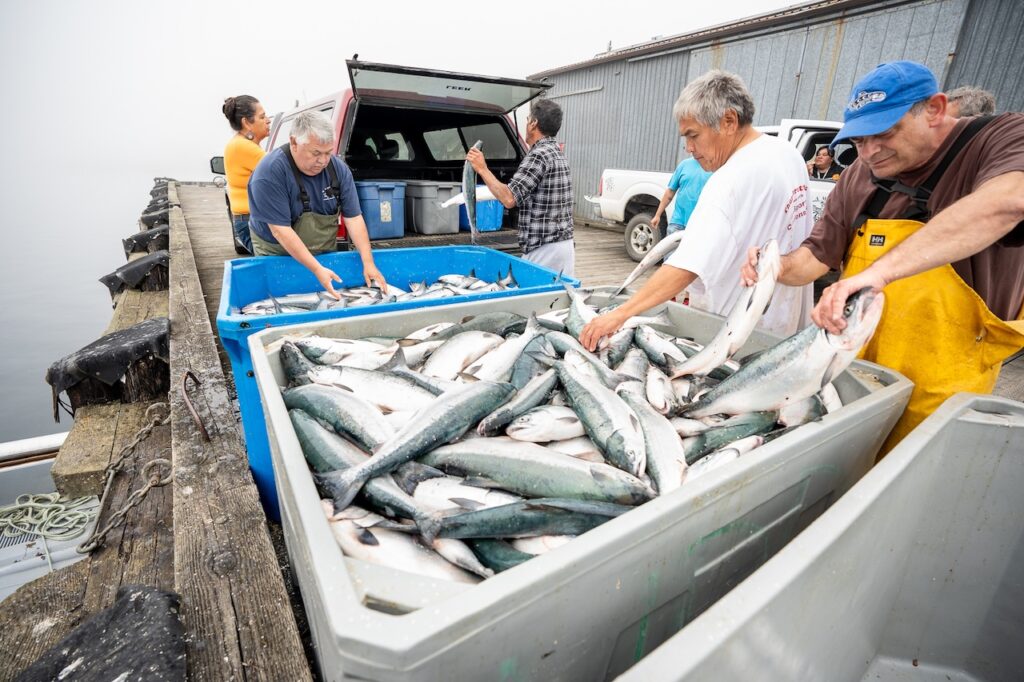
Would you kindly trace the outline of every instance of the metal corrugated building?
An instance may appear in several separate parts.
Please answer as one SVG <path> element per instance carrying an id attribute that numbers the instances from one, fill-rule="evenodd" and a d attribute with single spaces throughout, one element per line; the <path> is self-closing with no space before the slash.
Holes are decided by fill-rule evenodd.
<path id="1" fill-rule="evenodd" d="M 532 75 L 531 79 L 545 78 L 554 85 L 547 95 L 564 106 L 564 122 L 558 137 L 564 144 L 573 175 L 576 215 L 581 220 L 598 220 L 584 195 L 596 193 L 603 168 L 625 168 L 670 171 L 686 155 L 670 110 L 684 84 L 713 67 L 737 73 L 747 82 L 756 104 L 755 124 L 770 125 L 784 118 L 841 119 L 843 107 L 856 80 L 880 62 L 898 59 L 916 60 L 932 68 L 945 90 L 968 84 L 985 88 L 995 93 L 999 111 L 1024 110 L 1024 2 L 1017 0 L 827 0 L 610 52 L 586 61 Z"/>

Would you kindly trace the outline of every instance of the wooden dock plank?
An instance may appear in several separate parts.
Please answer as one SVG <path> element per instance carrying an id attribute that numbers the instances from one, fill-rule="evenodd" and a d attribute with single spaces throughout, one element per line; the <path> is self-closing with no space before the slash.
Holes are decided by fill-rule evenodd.
<path id="1" fill-rule="evenodd" d="M 175 208 L 170 212 L 171 287 L 171 401 L 174 456 L 175 586 L 182 598 L 181 617 L 188 633 L 188 668 L 191 679 L 240 679 L 249 678 L 292 680 L 311 679 L 298 631 L 241 441 L 214 342 L 208 301 L 204 297 L 188 230 L 181 209 Z M 204 442 L 185 405 L 178 387 L 186 371 L 192 371 L 203 384 L 188 390 L 195 408 L 209 430 L 210 442 Z M 185 198 L 187 190 L 182 195 L 190 220 L 217 206 L 209 198 L 194 214 Z M 217 208 L 223 213 L 223 195 Z"/>
<path id="2" fill-rule="evenodd" d="M 0 680 L 11 679 L 90 616 L 114 603 L 118 587 L 128 584 L 142 584 L 169 590 L 174 588 L 172 547 L 174 540 L 171 518 L 170 489 L 155 488 L 127 515 L 126 524 L 111 531 L 103 545 L 84 560 L 26 584 L 0 604 Z M 114 512 L 122 508 L 130 494 L 143 486 L 141 466 L 154 458 L 168 458 L 171 443 L 169 425 L 156 426 L 127 459 L 127 469 L 116 476 L 102 508 L 97 527 L 104 527 Z M 105 421 L 109 423 L 109 451 L 116 456 L 135 438 L 141 427 L 147 423 L 146 412 L 151 403 L 98 406 L 117 409 Z"/>
<path id="3" fill-rule="evenodd" d="M 89 575 L 90 566 L 88 559 L 43 576 L 20 588 L 0 604 L 0 681 L 7 682 L 16 679 L 19 674 L 87 618 L 82 606 L 82 598 Z"/>

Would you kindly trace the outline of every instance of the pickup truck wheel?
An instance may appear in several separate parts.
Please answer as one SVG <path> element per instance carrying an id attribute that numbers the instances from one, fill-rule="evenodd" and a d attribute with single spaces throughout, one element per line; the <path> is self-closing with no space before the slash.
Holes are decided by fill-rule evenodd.
<path id="1" fill-rule="evenodd" d="M 632 218 L 626 226 L 624 239 L 627 255 L 634 261 L 639 262 L 661 238 L 660 232 L 651 226 L 652 215 L 645 213 L 639 213 Z"/>

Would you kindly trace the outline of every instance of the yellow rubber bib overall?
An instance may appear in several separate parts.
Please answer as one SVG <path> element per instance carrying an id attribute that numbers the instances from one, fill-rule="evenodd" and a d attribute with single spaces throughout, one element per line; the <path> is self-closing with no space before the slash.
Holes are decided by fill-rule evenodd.
<path id="1" fill-rule="evenodd" d="M 980 296 L 965 283 L 948 263 L 914 276 L 896 281 L 885 287 L 885 309 L 874 334 L 859 357 L 897 370 L 915 383 L 908 406 L 880 451 L 887 452 L 952 394 L 962 391 L 989 393 L 995 386 L 1003 360 L 1024 346 L 1024 321 L 1004 322 L 989 310 Z M 847 252 L 844 278 L 861 272 L 920 228 L 924 223 L 912 220 L 891 220 L 869 219 L 857 233 Z"/>

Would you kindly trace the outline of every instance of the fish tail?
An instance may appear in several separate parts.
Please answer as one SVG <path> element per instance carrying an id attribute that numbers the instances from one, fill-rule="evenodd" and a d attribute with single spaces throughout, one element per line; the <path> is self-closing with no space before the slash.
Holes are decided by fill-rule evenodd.
<path id="1" fill-rule="evenodd" d="M 441 530 L 443 516 L 439 512 L 420 514 L 415 521 L 422 537 L 428 544 L 433 542 L 437 537 Z"/>
<path id="2" fill-rule="evenodd" d="M 340 472 L 332 472 L 329 476 L 329 482 L 325 482 L 324 488 L 331 494 L 335 513 L 339 513 L 349 506 L 362 487 L 366 479 L 360 467 L 353 467 Z"/>

